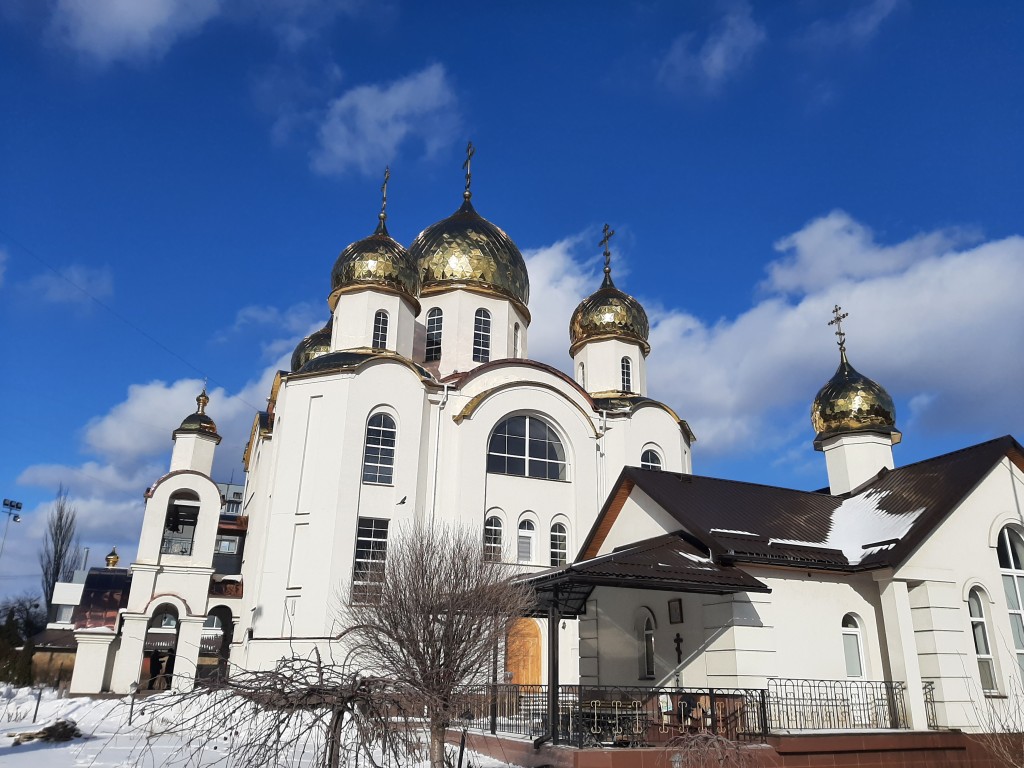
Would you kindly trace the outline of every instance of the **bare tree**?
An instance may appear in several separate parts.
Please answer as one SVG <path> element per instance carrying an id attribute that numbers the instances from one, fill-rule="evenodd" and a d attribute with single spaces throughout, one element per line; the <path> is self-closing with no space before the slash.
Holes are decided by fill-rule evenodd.
<path id="1" fill-rule="evenodd" d="M 432 768 L 443 768 L 445 739 L 450 723 L 459 716 L 459 690 L 471 684 L 485 682 L 495 650 L 508 634 L 513 623 L 531 607 L 532 597 L 527 588 L 510 580 L 513 575 L 504 565 L 486 560 L 480 536 L 466 529 L 436 525 L 400 531 L 376 560 L 382 567 L 363 573 L 362 588 L 340 609 L 341 639 L 351 651 L 351 660 L 366 671 L 390 680 L 411 713 L 425 713 L 430 735 L 430 760 Z"/>
<path id="2" fill-rule="evenodd" d="M 42 573 L 41 584 L 47 610 L 51 607 L 55 584 L 59 581 L 69 581 L 72 577 L 81 557 L 79 541 L 77 535 L 77 513 L 75 507 L 68 501 L 68 491 L 64 486 L 60 485 L 53 505 L 47 517 L 47 527 L 42 549 L 39 554 L 39 561 Z"/>
<path id="3" fill-rule="evenodd" d="M 757 747 L 752 747 L 709 732 L 699 732 L 680 735 L 668 743 L 665 748 L 665 768 L 755 768 L 761 764 L 764 750 Z"/>

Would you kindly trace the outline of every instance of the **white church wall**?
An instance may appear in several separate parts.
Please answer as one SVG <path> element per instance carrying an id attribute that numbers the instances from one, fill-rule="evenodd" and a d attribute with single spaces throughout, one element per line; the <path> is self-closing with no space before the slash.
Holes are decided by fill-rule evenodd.
<path id="1" fill-rule="evenodd" d="M 573 356 L 573 366 L 574 376 L 589 393 L 623 391 L 622 358 L 629 358 L 631 371 L 631 392 L 646 396 L 647 390 L 646 359 L 638 343 L 609 338 L 588 342 Z M 579 364 L 584 366 L 584 382 L 580 382 Z"/>
<path id="2" fill-rule="evenodd" d="M 670 515 L 656 502 L 647 495 L 642 489 L 635 487 L 623 505 L 615 521 L 596 554 L 601 555 L 607 554 L 619 547 L 682 529 L 682 525 Z"/>
<path id="3" fill-rule="evenodd" d="M 421 308 L 420 323 L 424 323 L 429 310 L 436 307 L 443 311 L 441 357 L 437 367 L 441 378 L 457 371 L 462 372 L 471 370 L 482 363 L 473 360 L 475 315 L 479 308 L 490 312 L 490 348 L 489 361 L 514 357 L 512 346 L 512 330 L 516 322 L 520 324 L 522 343 L 525 350 L 527 324 L 524 317 L 516 310 L 509 301 L 489 294 L 466 289 L 457 289 L 420 297 Z M 412 352 L 416 360 L 424 360 L 425 349 L 418 347 Z M 426 337 L 418 334 L 425 341 Z"/>
<path id="4" fill-rule="evenodd" d="M 186 470 L 163 477 L 151 491 L 151 496 L 147 501 L 136 561 L 142 563 L 184 567 L 207 567 L 212 563 L 213 551 L 221 507 L 221 498 L 219 490 L 210 478 L 195 471 Z M 198 506 L 189 501 L 182 502 L 198 510 L 198 517 L 189 554 L 161 554 L 167 513 L 173 495 L 183 493 L 198 495 Z"/>
<path id="5" fill-rule="evenodd" d="M 170 472 L 190 469 L 207 475 L 211 474 L 217 440 L 211 437 L 207 437 L 196 434 L 181 433 L 175 437 L 169 468 Z"/>
<path id="6" fill-rule="evenodd" d="M 416 316 L 407 300 L 394 293 L 369 288 L 340 294 L 333 315 L 332 350 L 341 350 L 373 347 L 375 312 L 382 310 L 388 313 L 388 325 L 387 342 L 385 348 L 411 358 L 415 331 Z"/>

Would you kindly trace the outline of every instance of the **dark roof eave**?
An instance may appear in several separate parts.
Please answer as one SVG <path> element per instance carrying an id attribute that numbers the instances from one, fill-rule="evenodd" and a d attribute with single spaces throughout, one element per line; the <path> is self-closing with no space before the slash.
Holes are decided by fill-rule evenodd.
<path id="1" fill-rule="evenodd" d="M 755 578 L 747 575 L 750 581 L 745 584 L 729 584 L 692 581 L 684 578 L 644 578 L 578 573 L 571 566 L 564 570 L 529 579 L 522 580 L 538 591 L 554 591 L 559 585 L 574 586 L 632 588 L 660 591 L 686 592 L 708 594 L 728 594 L 740 592 L 749 592 L 770 593 L 772 589 Z"/>

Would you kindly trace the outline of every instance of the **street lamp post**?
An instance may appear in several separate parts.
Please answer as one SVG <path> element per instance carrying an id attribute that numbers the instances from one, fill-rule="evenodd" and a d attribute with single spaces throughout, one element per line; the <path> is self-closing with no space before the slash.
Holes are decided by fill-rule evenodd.
<path id="1" fill-rule="evenodd" d="M 7 533 L 12 518 L 15 523 L 21 523 L 21 516 L 19 513 L 22 508 L 22 502 L 4 498 L 2 505 L 2 510 L 7 516 L 7 520 L 5 524 L 3 536 L 0 540 L 0 557 L 2 557 L 3 551 L 6 541 Z"/>

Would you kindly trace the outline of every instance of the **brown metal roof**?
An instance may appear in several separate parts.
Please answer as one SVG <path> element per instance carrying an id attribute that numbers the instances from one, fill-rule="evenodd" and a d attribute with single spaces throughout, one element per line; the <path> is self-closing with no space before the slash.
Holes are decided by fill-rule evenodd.
<path id="1" fill-rule="evenodd" d="M 899 565 L 1005 456 L 1024 468 L 1024 451 L 1014 438 L 1007 436 L 893 470 L 885 470 L 852 494 L 839 496 L 698 476 L 625 467 L 580 551 L 580 559 L 597 552 L 633 487 L 643 490 L 720 561 L 755 562 L 798 566 L 860 570 Z M 839 509 L 846 509 L 862 501 L 883 523 L 878 530 L 897 529 L 898 535 L 882 535 L 874 541 L 844 542 L 844 550 L 828 545 Z M 856 548 L 857 556 L 846 557 Z"/>
<path id="2" fill-rule="evenodd" d="M 738 592 L 770 592 L 769 588 L 757 579 L 737 568 L 716 562 L 712 554 L 697 541 L 680 532 L 664 535 L 621 548 L 606 555 L 526 577 L 522 580 L 534 587 L 542 604 L 556 601 L 563 616 L 575 616 L 582 612 L 590 593 L 596 586 L 613 586 L 679 592 L 726 594 Z"/>

